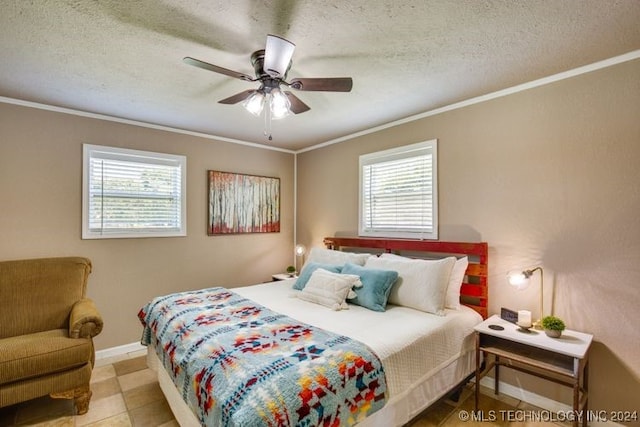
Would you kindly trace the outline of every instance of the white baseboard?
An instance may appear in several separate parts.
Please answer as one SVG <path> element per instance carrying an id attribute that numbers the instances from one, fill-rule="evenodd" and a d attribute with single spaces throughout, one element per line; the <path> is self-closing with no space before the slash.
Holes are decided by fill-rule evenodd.
<path id="1" fill-rule="evenodd" d="M 567 411 L 573 410 L 571 406 L 545 397 L 504 382 L 499 381 L 499 387 L 500 393 L 528 403 L 532 405 L 552 412 Z M 485 377 L 480 380 L 481 385 L 493 390 L 494 386 L 494 379 L 489 377 Z"/>
<path id="2" fill-rule="evenodd" d="M 499 381 L 499 387 L 500 393 L 525 402 L 529 404 L 553 413 L 569 413 L 573 410 L 571 406 L 523 389 L 507 383 Z M 605 421 L 589 420 L 589 426 L 594 427 L 600 426 L 607 427 L 624 427 L 623 425 L 610 421 Z M 493 390 L 494 384 L 494 379 L 489 377 L 483 377 L 480 382 L 481 385 Z M 597 412 L 593 410 L 593 416 Z"/>
<path id="3" fill-rule="evenodd" d="M 113 347 L 102 350 L 96 351 L 95 358 L 96 356 L 96 360 L 100 360 L 120 356 L 124 356 L 130 353 L 141 351 L 146 351 L 146 347 L 138 342 L 134 342 L 129 344 Z"/>

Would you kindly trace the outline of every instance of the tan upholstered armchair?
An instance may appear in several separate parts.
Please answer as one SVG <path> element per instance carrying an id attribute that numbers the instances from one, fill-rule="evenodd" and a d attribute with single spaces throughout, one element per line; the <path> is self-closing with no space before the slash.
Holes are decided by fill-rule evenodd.
<path id="1" fill-rule="evenodd" d="M 86 298 L 87 278 L 91 271 L 91 260 L 78 257 L 67 257 L 9 261 L 0 262 L 0 408 L 9 405 L 47 395 L 59 398 L 74 398 L 78 415 L 87 412 L 91 393 L 89 384 L 95 356 L 92 338 L 102 331 L 102 319 L 93 302 Z"/>

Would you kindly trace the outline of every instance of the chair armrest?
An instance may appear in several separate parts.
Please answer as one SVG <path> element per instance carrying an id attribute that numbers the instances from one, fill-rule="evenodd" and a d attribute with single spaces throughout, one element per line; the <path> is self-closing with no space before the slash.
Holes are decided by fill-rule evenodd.
<path id="1" fill-rule="evenodd" d="M 102 331 L 103 325 L 103 320 L 94 303 L 91 299 L 85 298 L 76 302 L 72 308 L 70 316 L 69 327 L 69 336 L 72 338 L 91 338 L 96 336 Z"/>

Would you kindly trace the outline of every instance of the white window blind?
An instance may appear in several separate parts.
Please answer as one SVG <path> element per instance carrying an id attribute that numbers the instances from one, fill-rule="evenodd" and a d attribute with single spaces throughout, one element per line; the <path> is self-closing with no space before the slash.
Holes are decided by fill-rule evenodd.
<path id="1" fill-rule="evenodd" d="M 83 238 L 149 237 L 186 236 L 185 216 L 186 208 L 185 195 L 186 158 L 181 156 L 84 144 L 83 203 Z"/>
<path id="2" fill-rule="evenodd" d="M 360 225 L 359 234 L 365 236 L 404 237 L 427 239 L 437 239 L 437 162 L 436 149 L 437 141 L 434 140 L 360 156 Z"/>

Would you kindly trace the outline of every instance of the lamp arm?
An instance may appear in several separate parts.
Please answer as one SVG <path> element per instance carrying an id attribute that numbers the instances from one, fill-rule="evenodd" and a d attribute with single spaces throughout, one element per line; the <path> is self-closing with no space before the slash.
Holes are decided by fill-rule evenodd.
<path id="1" fill-rule="evenodd" d="M 540 271 L 541 276 L 540 285 L 540 314 L 539 319 L 537 323 L 537 329 L 542 329 L 541 321 L 544 316 L 543 311 L 544 297 L 543 299 L 544 281 L 544 273 L 542 267 L 536 267 L 536 268 L 529 270 L 524 271 L 525 276 L 528 278 L 536 271 Z"/>

